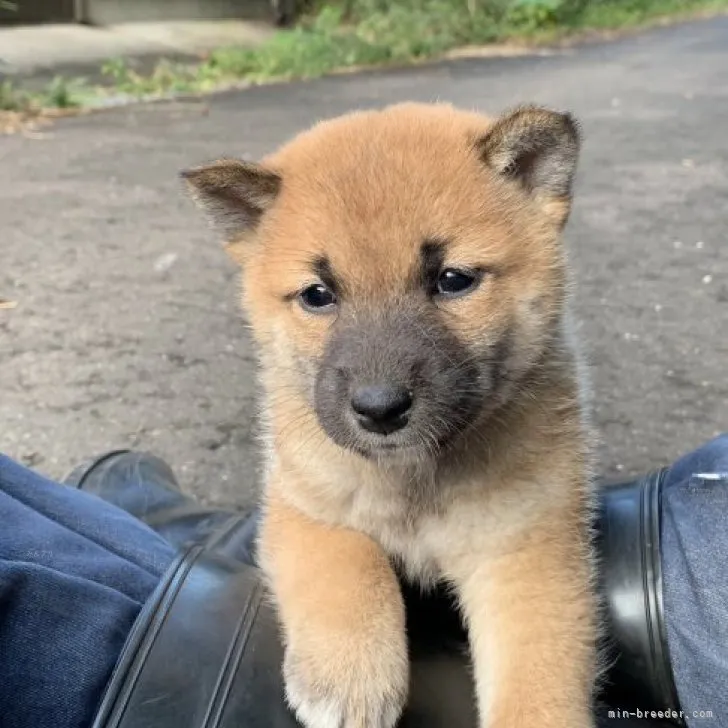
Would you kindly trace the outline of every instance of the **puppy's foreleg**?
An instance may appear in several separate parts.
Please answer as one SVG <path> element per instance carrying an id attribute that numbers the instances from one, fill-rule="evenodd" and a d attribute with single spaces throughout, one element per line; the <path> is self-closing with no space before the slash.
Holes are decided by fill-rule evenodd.
<path id="1" fill-rule="evenodd" d="M 544 527 L 535 529 L 497 554 L 477 553 L 453 559 L 449 573 L 456 586 L 469 632 L 482 728 L 593 728 L 592 693 L 596 675 L 596 600 L 592 597 L 589 552 L 583 541 L 556 519 Z"/>
<path id="2" fill-rule="evenodd" d="M 331 527 L 315 521 L 280 500 L 271 500 L 268 505 L 260 540 L 261 564 L 268 575 L 277 605 L 285 643 L 284 673 L 287 698 L 298 718 L 308 728 L 393 728 L 401 712 L 408 687 L 408 662 L 403 601 L 397 580 L 385 554 L 375 542 L 365 535 L 348 529 Z"/>

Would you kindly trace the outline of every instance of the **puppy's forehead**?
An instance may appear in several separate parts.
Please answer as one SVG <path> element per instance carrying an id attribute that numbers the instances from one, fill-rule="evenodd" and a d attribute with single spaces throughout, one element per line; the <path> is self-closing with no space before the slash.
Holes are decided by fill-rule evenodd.
<path id="1" fill-rule="evenodd" d="M 308 254 L 325 254 L 333 265 L 359 271 L 360 276 L 375 272 L 401 278 L 421 258 L 422 246 L 430 241 L 464 242 L 470 227 L 498 218 L 498 201 L 487 194 L 488 175 L 475 150 L 475 142 L 490 125 L 486 117 L 457 111 L 447 106 L 423 106 L 408 103 L 380 111 L 354 114 L 321 124 L 295 139 L 269 160 L 281 172 L 284 180 L 281 202 L 283 227 L 295 227 L 295 244 Z"/>
<path id="2" fill-rule="evenodd" d="M 337 198 L 348 197 L 347 202 L 377 203 L 392 199 L 401 205 L 404 199 L 416 200 L 427 194 L 435 195 L 452 186 L 478 163 L 473 143 L 487 128 L 488 122 L 484 117 L 463 113 L 446 106 L 421 106 L 414 104 L 403 104 L 380 111 L 355 113 L 324 122 L 297 137 L 276 155 L 275 164 L 283 169 L 283 174 L 290 187 L 325 192 Z"/>

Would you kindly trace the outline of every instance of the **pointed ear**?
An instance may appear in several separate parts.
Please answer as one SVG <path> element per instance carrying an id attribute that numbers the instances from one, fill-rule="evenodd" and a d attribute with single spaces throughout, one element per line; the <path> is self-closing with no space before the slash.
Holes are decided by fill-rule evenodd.
<path id="1" fill-rule="evenodd" d="M 543 200 L 545 211 L 563 224 L 569 212 L 573 184 L 580 148 L 580 135 L 577 122 L 570 114 L 557 112 L 541 107 L 530 106 L 519 108 L 497 120 L 484 136 L 477 141 L 477 148 L 482 160 L 498 174 L 521 185 L 526 192 Z"/>
<path id="2" fill-rule="evenodd" d="M 233 159 L 222 159 L 208 165 L 191 168 L 180 173 L 187 185 L 192 197 L 205 212 L 213 224 L 222 234 L 226 243 L 234 243 L 254 231 L 263 215 L 272 205 L 280 191 L 283 179 L 276 173 L 260 165 Z"/>

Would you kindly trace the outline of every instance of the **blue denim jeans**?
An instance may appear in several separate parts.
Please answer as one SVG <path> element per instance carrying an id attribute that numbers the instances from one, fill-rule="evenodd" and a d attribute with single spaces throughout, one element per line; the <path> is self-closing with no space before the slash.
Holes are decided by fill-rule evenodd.
<path id="1" fill-rule="evenodd" d="M 88 728 L 121 648 L 138 613 L 174 555 L 173 548 L 145 525 L 95 496 L 53 483 L 0 455 L 0 725 L 4 728 Z"/>
<path id="2" fill-rule="evenodd" d="M 664 606 L 670 657 L 679 698 L 689 728 L 728 727 L 728 433 L 715 439 L 677 461 L 667 472 L 662 494 L 662 553 Z"/>
<path id="3" fill-rule="evenodd" d="M 0 455 L 0 727 L 5 728 L 88 728 L 131 626 L 174 555 L 172 547 L 146 526 L 123 511 L 87 493 L 55 484 Z M 664 600 L 669 650 L 681 705 L 689 728 L 728 727 L 728 438 L 725 434 L 686 456 L 669 468 L 664 485 L 662 539 Z"/>

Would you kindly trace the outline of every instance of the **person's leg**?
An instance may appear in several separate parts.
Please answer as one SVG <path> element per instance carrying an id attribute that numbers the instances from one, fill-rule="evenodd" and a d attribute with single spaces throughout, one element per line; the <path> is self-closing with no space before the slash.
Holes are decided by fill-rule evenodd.
<path id="1" fill-rule="evenodd" d="M 671 664 L 679 698 L 688 728 L 728 725 L 728 435 L 723 435 L 679 460 L 667 470 L 662 489 L 662 547 L 664 610 Z"/>
<path id="2" fill-rule="evenodd" d="M 94 496 L 60 486 L 0 455 L 0 656 L 0 722 L 4 728 L 88 728 L 125 640 L 140 610 L 174 556 L 174 549 L 151 529 L 122 510 Z"/>

